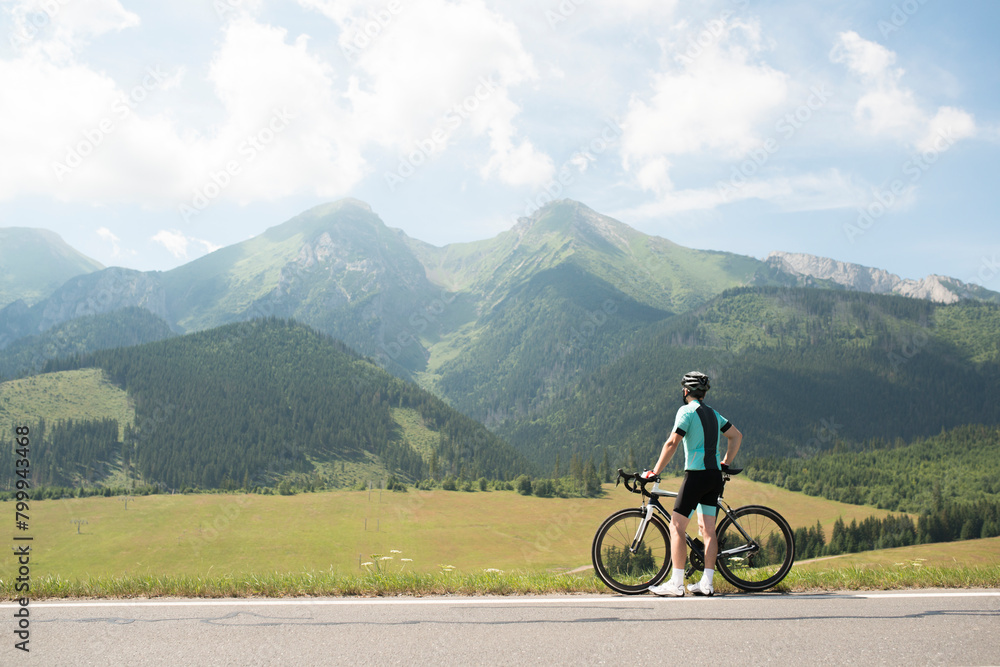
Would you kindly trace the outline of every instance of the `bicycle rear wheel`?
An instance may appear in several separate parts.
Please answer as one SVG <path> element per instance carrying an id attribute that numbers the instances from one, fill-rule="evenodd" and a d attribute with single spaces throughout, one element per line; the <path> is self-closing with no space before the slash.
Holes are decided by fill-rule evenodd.
<path id="1" fill-rule="evenodd" d="M 794 560 L 794 537 L 790 526 L 781 515 L 769 508 L 761 506 L 745 506 L 734 511 L 735 525 L 728 515 L 721 522 L 718 529 L 719 551 L 717 568 L 724 578 L 735 586 L 747 591 L 763 591 L 779 583 L 789 572 Z"/>
<path id="2" fill-rule="evenodd" d="M 669 533 L 666 523 L 657 515 L 653 515 L 640 542 L 634 551 L 630 548 L 645 515 L 644 510 L 633 508 L 616 512 L 603 522 L 596 534 L 592 546 L 592 559 L 595 571 L 600 579 L 611 589 L 624 594 L 638 594 L 646 592 L 649 587 L 660 582 L 666 575 L 671 563 Z"/>

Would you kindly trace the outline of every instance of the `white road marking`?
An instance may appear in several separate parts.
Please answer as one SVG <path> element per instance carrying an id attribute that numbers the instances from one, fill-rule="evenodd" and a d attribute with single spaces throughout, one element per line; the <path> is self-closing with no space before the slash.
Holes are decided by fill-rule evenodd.
<path id="1" fill-rule="evenodd" d="M 417 598 L 259 599 L 248 598 L 234 599 L 190 600 L 101 601 L 30 602 L 31 609 L 123 607 L 212 607 L 235 606 L 356 606 L 405 605 L 469 605 L 614 603 L 619 604 L 629 602 L 638 603 L 661 599 L 654 596 L 644 595 L 640 596 L 561 597 L 557 598 L 545 597 Z M 766 594 L 768 597 L 779 597 L 787 599 L 855 599 L 1000 597 L 1000 590 L 985 591 L 894 593 L 845 593 L 790 595 Z M 728 594 L 711 598 L 712 603 L 727 600 L 746 600 L 754 596 L 739 594 Z M 686 596 L 682 600 L 710 601 L 709 597 Z M 0 609 L 16 609 L 20 607 L 17 603 L 0 604 Z M 661 598 L 668 601 L 677 598 Z"/>

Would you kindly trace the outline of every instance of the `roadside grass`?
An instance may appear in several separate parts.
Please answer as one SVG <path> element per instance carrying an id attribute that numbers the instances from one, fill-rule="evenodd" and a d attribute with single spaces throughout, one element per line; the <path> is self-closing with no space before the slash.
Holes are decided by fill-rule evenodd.
<path id="1" fill-rule="evenodd" d="M 172 597 L 210 598 L 367 597 L 448 595 L 474 596 L 489 595 L 598 594 L 614 594 L 590 572 L 566 575 L 526 571 L 504 572 L 497 570 L 472 573 L 445 571 L 434 573 L 402 572 L 368 572 L 360 575 L 323 572 L 244 574 L 209 576 L 137 575 L 97 577 L 73 580 L 56 575 L 33 580 L 31 599 L 118 599 Z M 781 593 L 940 588 L 1000 588 L 1000 565 L 943 567 L 925 566 L 913 562 L 898 566 L 849 566 L 823 571 L 792 571 L 784 581 L 767 593 Z M 24 593 L 14 593 L 14 582 L 9 578 L 0 582 L 0 600 L 15 600 Z M 714 582 L 718 594 L 742 593 L 717 575 Z"/>

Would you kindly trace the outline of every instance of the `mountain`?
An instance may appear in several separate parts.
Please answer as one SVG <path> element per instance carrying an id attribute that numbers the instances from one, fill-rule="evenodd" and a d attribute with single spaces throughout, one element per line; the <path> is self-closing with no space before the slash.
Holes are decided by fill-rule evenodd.
<path id="1" fill-rule="evenodd" d="M 797 277 L 827 282 L 850 290 L 878 294 L 893 294 L 942 303 L 954 303 L 964 299 L 970 299 L 1000 303 L 1000 293 L 994 292 L 977 285 L 944 276 L 930 275 L 920 280 L 904 279 L 888 271 L 811 255 L 798 253 L 771 252 L 765 261 L 775 269 Z"/>
<path id="2" fill-rule="evenodd" d="M 102 269 L 102 264 L 78 252 L 65 243 L 58 235 L 48 230 L 17 227 L 0 228 L 0 309 L 20 299 L 29 306 L 45 298 L 70 278 Z"/>
<path id="3" fill-rule="evenodd" d="M 367 204 L 350 198 L 312 209 L 245 242 L 230 246 L 161 275 L 172 321 L 184 331 L 195 331 L 230 322 L 270 316 L 292 317 L 348 342 L 363 354 L 374 356 L 381 351 L 388 334 L 405 326 L 401 314 L 417 303 L 430 302 L 441 291 L 428 281 L 423 267 L 410 250 L 403 233 L 388 228 Z M 420 351 L 405 357 L 401 366 L 408 372 L 422 363 Z"/>
<path id="4" fill-rule="evenodd" d="M 288 476 L 299 476 L 320 485 L 342 483 L 374 469 L 415 479 L 446 475 L 512 477 L 528 468 L 522 457 L 479 424 L 446 406 L 440 399 L 373 366 L 330 337 L 293 322 L 270 318 L 230 325 L 139 346 L 103 351 L 47 365 L 48 373 L 99 368 L 110 382 L 127 393 L 129 405 L 134 407 L 134 423 L 122 425 L 108 419 L 38 427 L 33 443 L 33 470 L 39 484 L 76 485 L 97 469 L 99 482 L 117 470 L 134 471 L 132 479 L 168 487 L 231 488 L 273 484 Z M 0 452 L 1 484 L 14 472 L 12 452 Z M 122 442 L 108 439 L 122 427 Z"/>
<path id="5" fill-rule="evenodd" d="M 13 377 L 26 373 L 39 372 L 49 360 L 107 349 L 130 346 L 165 339 L 175 335 L 165 321 L 142 308 L 134 306 L 110 312 L 73 319 L 54 326 L 42 333 L 21 338 L 0 351 L 0 379 Z"/>
<path id="6" fill-rule="evenodd" d="M 414 241 L 409 243 L 436 285 L 457 294 L 452 303 L 440 304 L 438 320 L 449 324 L 445 335 L 424 338 L 430 355 L 420 382 L 442 394 L 459 409 L 493 426 L 513 416 L 534 412 L 582 376 L 621 355 L 652 326 L 700 304 L 726 288 L 738 285 L 776 282 L 775 274 L 768 266 L 753 258 L 725 253 L 686 249 L 659 237 L 648 236 L 574 201 L 564 200 L 551 203 L 493 239 L 438 248 Z"/>
<path id="7" fill-rule="evenodd" d="M 162 320 L 169 321 L 169 315 L 166 308 L 166 296 L 161 285 L 159 274 L 116 267 L 112 267 L 72 278 L 57 289 L 47 298 L 29 307 L 22 301 L 17 301 L 0 310 L 0 351 L 23 337 L 41 334 L 49 331 L 56 326 L 77 318 L 114 312 L 122 309 L 134 307 L 142 308 Z"/>
<path id="8" fill-rule="evenodd" d="M 253 238 L 217 251 L 168 272 L 139 272 L 115 267 L 70 279 L 49 297 L 33 305 L 18 300 L 0 311 L 0 350 L 25 336 L 37 336 L 81 316 L 113 313 L 128 307 L 143 307 L 178 332 L 191 332 L 267 316 L 292 318 L 336 338 L 399 377 L 414 380 L 466 414 L 496 429 L 514 419 L 520 426 L 576 393 L 578 382 L 631 355 L 668 331 L 684 340 L 692 334 L 690 315 L 719 318 L 708 327 L 736 329 L 740 321 L 727 311 L 700 310 L 726 290 L 738 287 L 813 285 L 839 291 L 903 291 L 910 295 L 992 298 L 988 290 L 939 277 L 919 288 L 885 272 L 800 255 L 774 254 L 766 262 L 729 253 L 689 249 L 640 232 L 571 200 L 554 201 L 498 236 L 481 241 L 434 247 L 389 227 L 364 202 L 346 199 L 311 209 Z M 991 336 L 966 342 L 989 356 Z M 812 314 L 800 313 L 799 320 L 816 329 Z M 954 335 L 968 337 L 963 322 Z"/>
<path id="9" fill-rule="evenodd" d="M 679 377 L 695 368 L 707 372 L 714 382 L 707 400 L 746 434 L 740 459 L 765 456 L 806 457 L 844 443 L 926 437 L 966 423 L 1000 424 L 1000 336 L 1000 306 L 968 301 L 946 305 L 900 297 L 818 289 L 760 287 L 729 290 L 702 307 L 663 324 L 644 343 L 581 380 L 575 388 L 538 413 L 507 422 L 496 431 L 528 457 L 538 469 L 549 469 L 558 454 L 564 462 L 574 455 L 601 458 L 606 448 L 614 465 L 651 465 L 670 430 L 680 399 Z"/>
<path id="10" fill-rule="evenodd" d="M 723 289 L 743 284 L 792 282 L 769 266 L 750 257 L 684 248 L 661 238 L 648 236 L 573 201 L 554 202 L 494 239 L 436 248 L 388 227 L 361 201 L 346 199 L 310 210 L 245 242 L 229 246 L 166 273 L 110 269 L 70 280 L 46 300 L 30 307 L 18 302 L 0 312 L 0 348 L 24 336 L 37 335 L 81 315 L 107 313 L 133 306 L 144 307 L 179 331 L 195 331 L 263 316 L 291 317 L 340 339 L 400 377 L 415 379 L 473 417 L 499 424 L 511 413 L 535 411 L 563 387 L 621 354 L 649 326 L 705 302 Z"/>

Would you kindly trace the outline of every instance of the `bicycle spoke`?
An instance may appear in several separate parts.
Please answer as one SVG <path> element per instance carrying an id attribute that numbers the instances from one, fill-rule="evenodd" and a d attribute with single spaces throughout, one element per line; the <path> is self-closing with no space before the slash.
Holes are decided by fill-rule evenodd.
<path id="1" fill-rule="evenodd" d="M 751 507 L 738 509 L 736 523 L 729 522 L 720 533 L 719 569 L 729 581 L 747 590 L 762 590 L 775 584 L 782 579 L 790 568 L 794 550 L 791 532 L 784 520 L 771 509 L 759 507 Z"/>
<path id="2" fill-rule="evenodd" d="M 648 586 L 658 581 L 666 571 L 669 560 L 669 542 L 664 524 L 660 519 L 654 519 L 647 525 L 643 538 L 635 550 L 631 552 L 631 545 L 643 521 L 644 515 L 640 510 L 625 510 L 609 518 L 598 532 L 593 548 L 593 558 L 596 572 L 610 587 L 619 592 L 630 593 L 644 592 Z"/>

